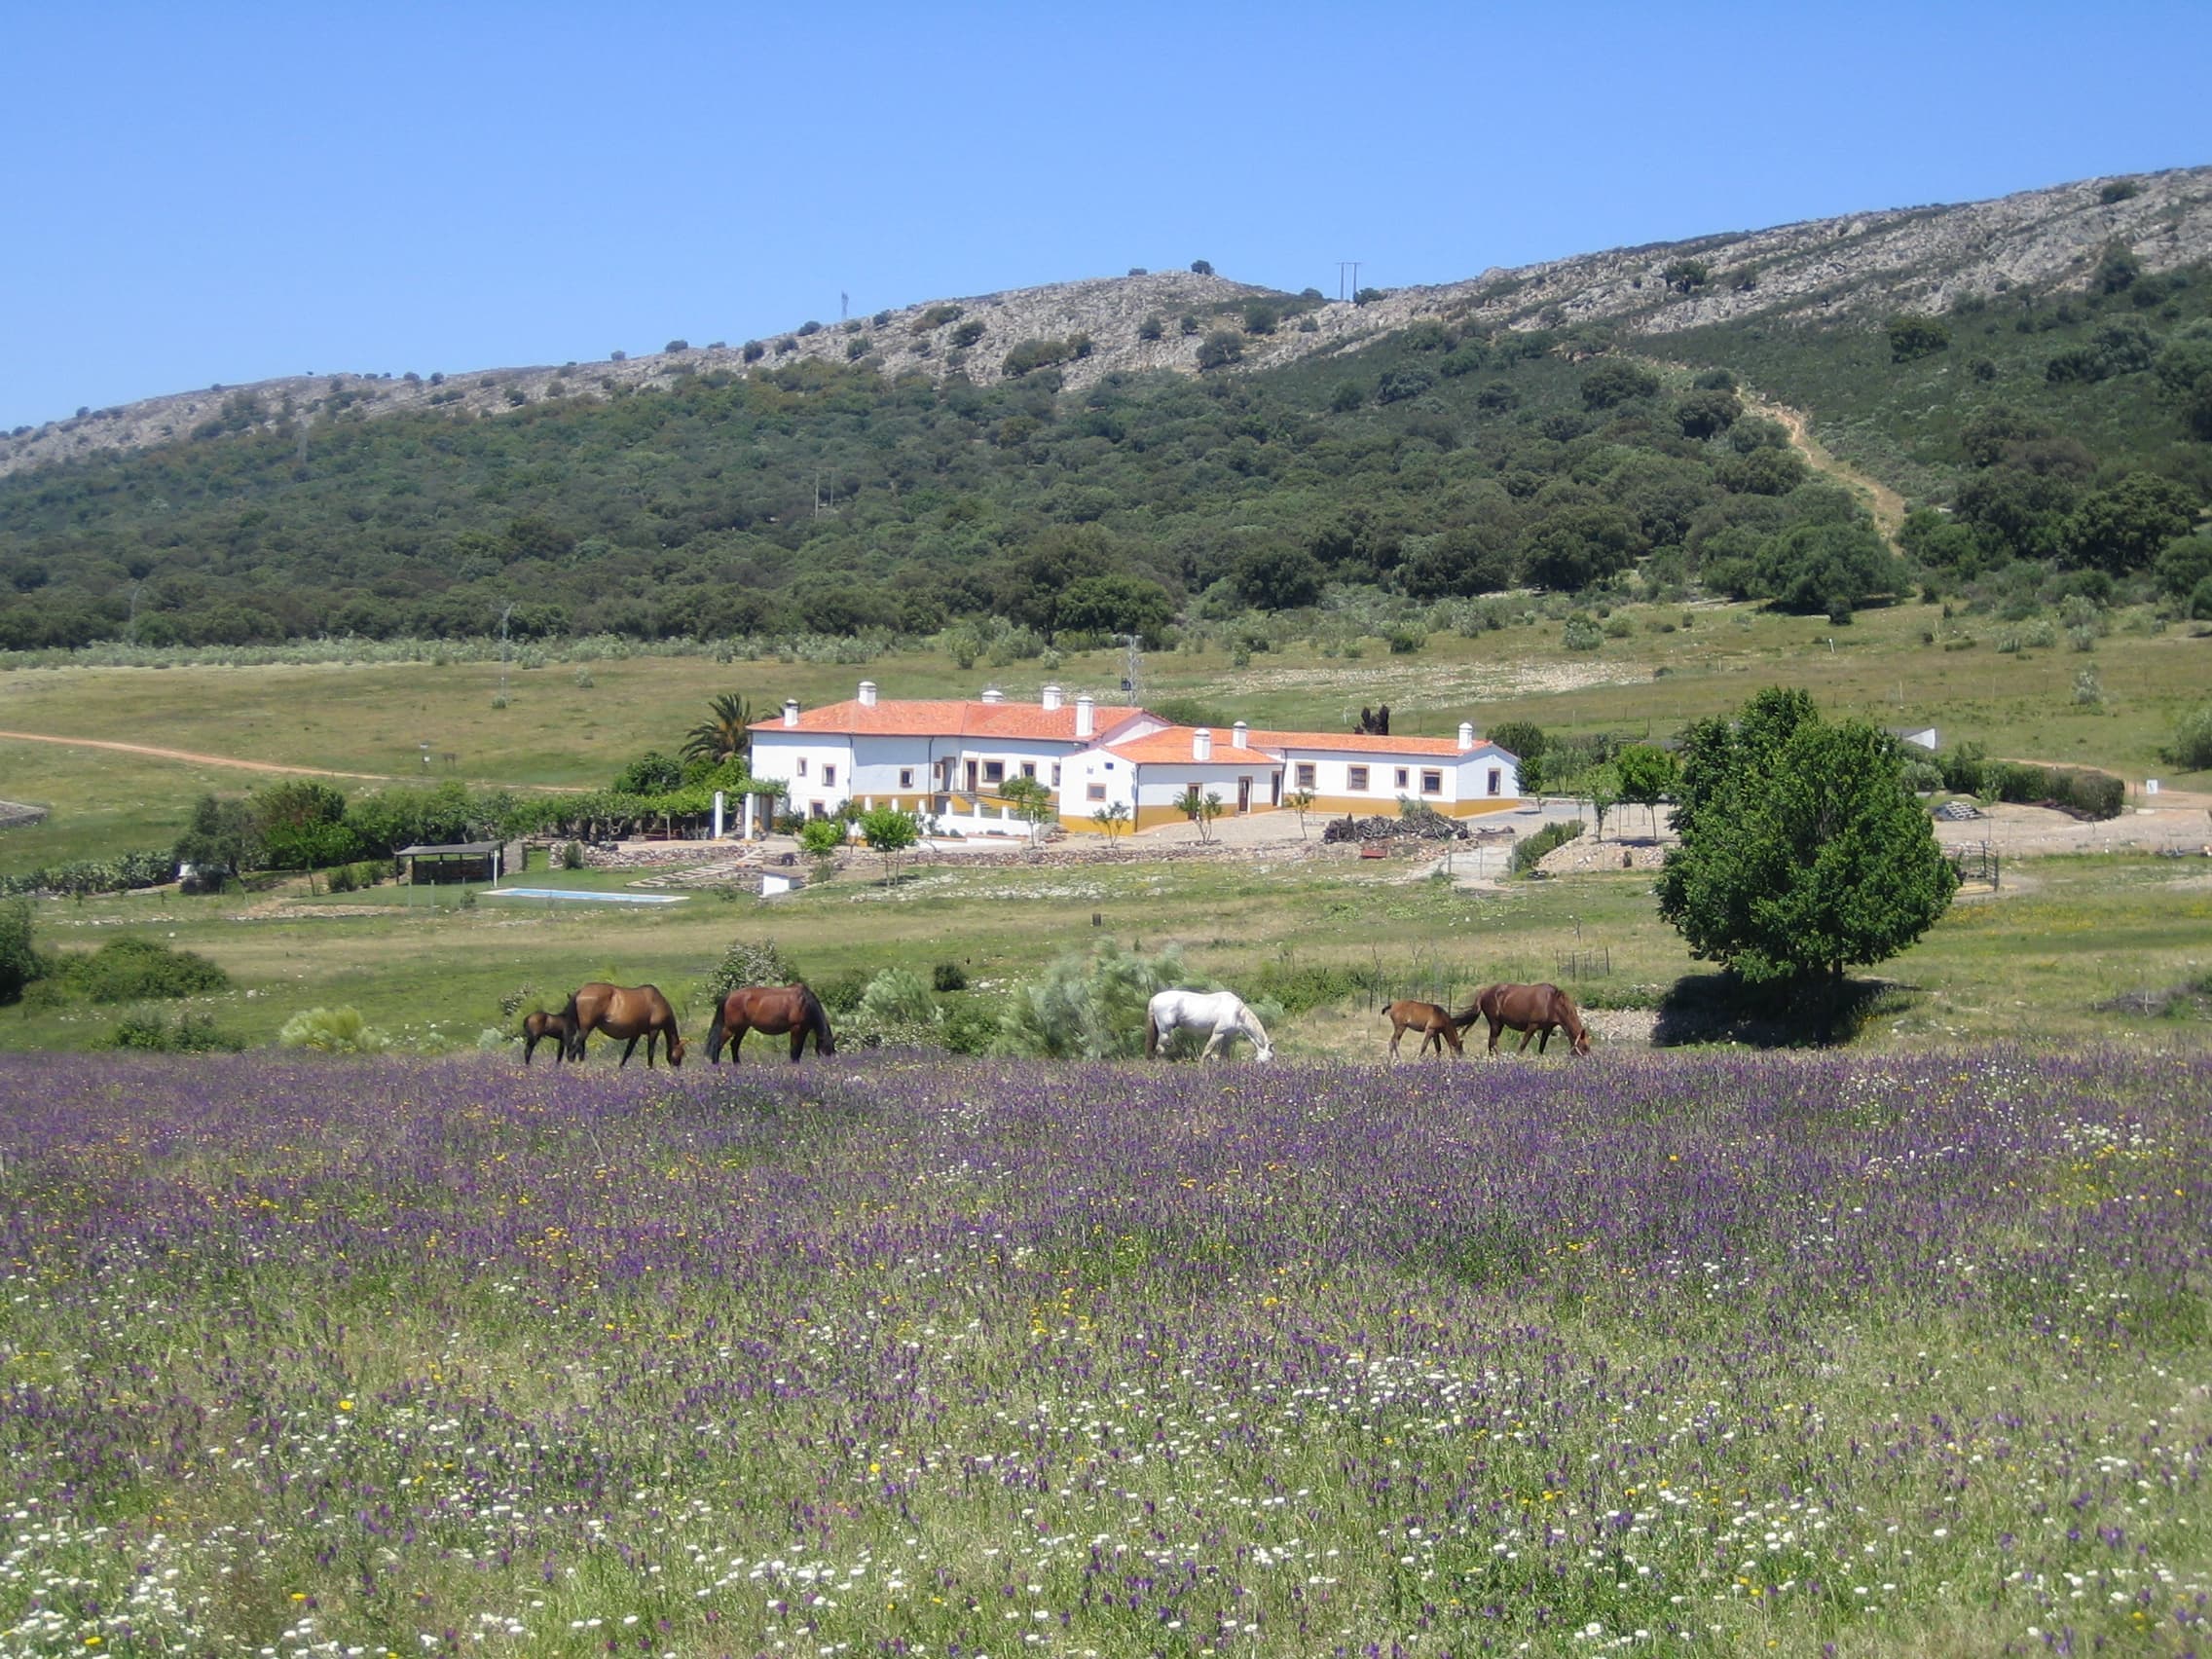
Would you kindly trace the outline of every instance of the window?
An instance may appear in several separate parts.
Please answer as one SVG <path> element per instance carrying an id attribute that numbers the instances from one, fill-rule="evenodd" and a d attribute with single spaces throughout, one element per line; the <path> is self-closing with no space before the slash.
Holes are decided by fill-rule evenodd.
<path id="1" fill-rule="evenodd" d="M 1409 769 L 1405 767 L 1399 767 L 1394 769 L 1394 789 L 1403 793 L 1409 786 Z"/>
<path id="2" fill-rule="evenodd" d="M 1107 797 L 1106 785 L 1101 781 L 1088 783 L 1086 791 L 1086 796 L 1088 801 L 1103 802 Z"/>
<path id="3" fill-rule="evenodd" d="M 1051 787 L 1056 790 L 1060 787 L 1062 780 L 1062 768 L 1061 763 L 1055 762 L 1051 764 Z"/>
<path id="4" fill-rule="evenodd" d="M 1298 763 L 1296 767 L 1296 788 L 1301 791 L 1311 791 L 1315 788 L 1317 767 L 1314 763 Z"/>
<path id="5" fill-rule="evenodd" d="M 1488 770 L 1488 793 L 1493 796 L 1500 795 L 1502 776 L 1501 768 L 1493 767 Z"/>
<path id="6" fill-rule="evenodd" d="M 796 776 L 802 779 L 808 777 L 808 759 L 802 756 L 796 760 Z"/>
<path id="7" fill-rule="evenodd" d="M 1354 792 L 1366 792 L 1369 788 L 1369 768 L 1365 766 L 1353 765 L 1347 767 L 1347 790 Z"/>
<path id="8" fill-rule="evenodd" d="M 991 784 L 1003 783 L 1005 778 L 1005 766 L 1003 761 L 992 760 L 983 762 L 982 769 L 983 782 Z"/>
<path id="9" fill-rule="evenodd" d="M 1032 761 L 1023 761 L 1021 765 L 1021 773 L 1024 778 L 1034 780 L 1036 776 L 1036 764 Z"/>
<path id="10" fill-rule="evenodd" d="M 836 768 L 834 764 L 826 764 L 823 769 L 822 780 L 826 788 L 833 788 L 836 783 Z"/>
<path id="11" fill-rule="evenodd" d="M 914 768 L 901 768 L 899 774 L 899 785 L 902 790 L 907 790 L 913 788 Z"/>
<path id="12" fill-rule="evenodd" d="M 1420 776 L 1420 793 L 1424 795 L 1440 795 L 1442 792 L 1442 770 L 1423 769 Z"/>

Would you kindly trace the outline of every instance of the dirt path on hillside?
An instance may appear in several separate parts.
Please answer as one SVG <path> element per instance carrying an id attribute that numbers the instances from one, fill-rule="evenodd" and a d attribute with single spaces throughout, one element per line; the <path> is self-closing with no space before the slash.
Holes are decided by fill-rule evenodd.
<path id="1" fill-rule="evenodd" d="M 1738 389 L 1747 411 L 1781 424 L 1788 434 L 1792 445 L 1814 469 L 1869 498 L 1871 509 L 1878 527 L 1893 542 L 1901 527 L 1907 506 L 1899 493 L 1834 457 L 1810 434 L 1808 417 L 1801 411 L 1751 396 Z"/>
<path id="2" fill-rule="evenodd" d="M 387 775 L 374 774 L 254 760 L 147 745 L 0 729 L 0 739 L 90 748 L 177 761 L 267 773 L 338 778 L 381 782 L 394 781 Z"/>

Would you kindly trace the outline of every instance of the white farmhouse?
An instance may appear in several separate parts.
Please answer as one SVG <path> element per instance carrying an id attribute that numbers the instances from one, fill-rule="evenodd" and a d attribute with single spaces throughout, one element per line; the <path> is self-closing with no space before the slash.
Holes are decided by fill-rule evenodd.
<path id="1" fill-rule="evenodd" d="M 942 815 L 997 799 L 1005 783 L 1025 776 L 1057 791 L 1066 757 L 1104 736 L 1114 738 L 1161 727 L 1167 722 L 1141 710 L 1115 706 L 1099 709 L 1088 694 L 1068 700 L 1058 685 L 1047 685 L 1038 704 L 1010 703 L 994 688 L 972 700 L 880 700 L 874 682 L 862 682 L 856 699 L 804 712 L 796 701 L 786 701 L 779 718 L 753 725 L 751 770 L 757 779 L 782 781 L 793 810 L 810 818 L 834 815 L 850 800 Z"/>
<path id="2" fill-rule="evenodd" d="M 1138 830 L 1184 819 L 1178 803 L 1193 789 L 1219 796 L 1227 815 L 1279 809 L 1288 795 L 1301 792 L 1313 796 L 1311 810 L 1328 815 L 1387 813 L 1402 799 L 1418 800 L 1448 816 L 1463 817 L 1520 806 L 1518 758 L 1495 745 L 1476 740 L 1471 724 L 1462 723 L 1456 739 L 1251 729 L 1238 720 L 1223 745 L 1209 727 L 1161 727 L 1121 739 L 1105 739 L 1071 758 L 1063 770 L 1059 814 L 1069 829 L 1092 829 L 1095 814 L 1119 804 Z"/>
<path id="3" fill-rule="evenodd" d="M 862 682 L 856 699 L 809 711 L 789 700 L 778 718 L 753 725 L 753 775 L 782 783 L 792 810 L 807 817 L 832 816 L 848 803 L 888 804 L 940 817 L 998 809 L 1008 782 L 1032 778 L 1053 793 L 1062 825 L 1073 830 L 1095 830 L 1098 814 L 1122 807 L 1122 821 L 1139 831 L 1184 820 L 1177 803 L 1193 789 L 1220 797 L 1226 815 L 1278 810 L 1293 792 L 1311 794 L 1315 811 L 1328 814 L 1388 812 L 1406 798 L 1459 818 L 1520 805 L 1518 759 L 1461 723 L 1455 739 L 1254 729 L 1237 720 L 1224 737 L 1209 727 L 1177 726 L 1141 708 L 1096 706 L 1088 694 L 1068 699 L 1057 685 L 1047 685 L 1038 704 L 1010 703 L 995 688 L 970 700 L 881 700 L 873 682 Z"/>

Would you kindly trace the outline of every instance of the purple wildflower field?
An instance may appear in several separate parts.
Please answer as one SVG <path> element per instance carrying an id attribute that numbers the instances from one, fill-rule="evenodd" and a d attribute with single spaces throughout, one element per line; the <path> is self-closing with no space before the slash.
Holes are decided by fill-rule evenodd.
<path id="1" fill-rule="evenodd" d="M 712 1074 L 251 1055 L 202 1060 L 50 1057 L 0 1061 L 1 1379 L 0 1654 L 1041 1654 L 2210 1653 L 2212 1406 L 2212 1057 L 1988 1050 L 1922 1056 L 1650 1056 L 1388 1068 L 968 1064 L 881 1052 Z"/>

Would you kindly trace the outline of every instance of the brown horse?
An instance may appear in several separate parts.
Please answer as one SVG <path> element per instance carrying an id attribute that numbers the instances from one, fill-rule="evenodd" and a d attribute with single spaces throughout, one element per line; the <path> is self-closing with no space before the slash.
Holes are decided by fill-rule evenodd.
<path id="1" fill-rule="evenodd" d="M 1517 1053 L 1526 1051 L 1530 1037 L 1537 1037 L 1540 1055 L 1545 1051 L 1552 1030 L 1563 1029 L 1575 1055 L 1591 1051 L 1588 1037 L 1573 1001 L 1555 985 L 1547 982 L 1534 984 L 1501 983 L 1483 987 L 1467 1010 L 1452 1019 L 1463 1031 L 1478 1018 L 1488 1020 L 1488 1054 L 1495 1054 L 1500 1034 L 1507 1027 L 1524 1033 Z"/>
<path id="2" fill-rule="evenodd" d="M 1447 1044 L 1456 1057 L 1464 1054 L 1458 1027 L 1445 1008 L 1426 1002 L 1404 1000 L 1389 1004 L 1382 1013 L 1393 1024 L 1388 1052 L 1395 1061 L 1403 1034 L 1409 1028 L 1419 1032 L 1422 1039 L 1418 1054 L 1426 1054 L 1432 1048 L 1440 1058 Z"/>
<path id="3" fill-rule="evenodd" d="M 562 1015 L 572 1023 L 567 1057 L 580 1061 L 584 1056 L 586 1040 L 594 1031 L 627 1042 L 619 1064 L 626 1065 L 641 1039 L 645 1041 L 648 1069 L 653 1065 L 655 1045 L 665 1037 L 667 1058 L 672 1067 L 681 1067 L 684 1050 L 672 1006 L 656 986 L 620 987 L 605 982 L 590 982 L 576 989 Z"/>
<path id="4" fill-rule="evenodd" d="M 824 1007 L 808 986 L 800 982 L 785 986 L 741 987 L 728 993 L 719 1005 L 710 1031 L 708 1051 L 709 1063 L 717 1063 L 726 1040 L 732 1064 L 740 1063 L 739 1051 L 746 1033 L 756 1029 L 768 1035 L 791 1034 L 790 1056 L 793 1063 L 798 1062 L 810 1033 L 814 1039 L 818 1055 L 833 1055 L 836 1044 Z"/>
<path id="5" fill-rule="evenodd" d="M 534 1012 L 523 1019 L 522 1032 L 525 1043 L 525 1064 L 530 1064 L 535 1048 L 542 1040 L 555 1039 L 554 1063 L 558 1064 L 567 1057 L 573 1036 L 573 1022 L 567 1013 Z"/>

